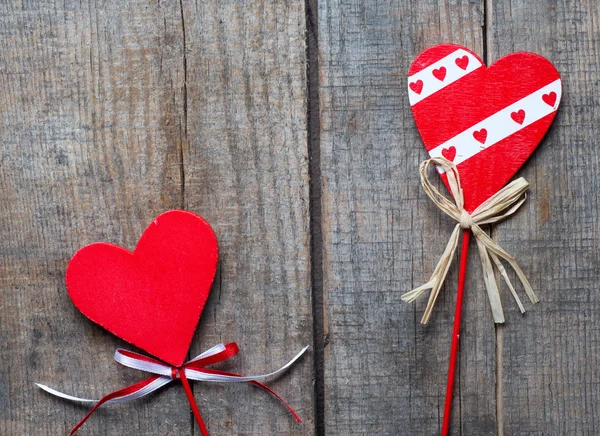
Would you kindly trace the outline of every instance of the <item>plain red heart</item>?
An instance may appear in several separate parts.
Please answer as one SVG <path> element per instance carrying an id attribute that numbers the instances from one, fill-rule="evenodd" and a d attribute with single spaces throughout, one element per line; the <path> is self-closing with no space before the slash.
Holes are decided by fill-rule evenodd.
<path id="1" fill-rule="evenodd" d="M 432 73 L 438 80 L 443 81 L 446 75 L 447 71 L 445 67 L 442 67 L 438 69 L 434 69 Z"/>
<path id="2" fill-rule="evenodd" d="M 456 136 L 465 132 L 480 141 L 476 153 L 457 163 L 465 200 L 465 209 L 470 212 L 501 189 L 515 174 L 535 149 L 552 123 L 557 110 L 538 119 L 528 119 L 521 129 L 500 140 L 490 141 L 492 127 L 495 139 L 502 125 L 485 126 L 487 130 L 485 136 L 478 124 L 511 105 L 558 81 L 560 88 L 560 75 L 550 62 L 537 54 L 520 52 L 507 55 L 488 68 L 475 53 L 463 47 L 452 44 L 442 44 L 427 49 L 416 58 L 409 71 L 409 83 L 423 79 L 423 89 L 427 89 L 427 94 L 420 93 L 417 98 L 409 94 L 416 125 L 428 152 L 452 140 Z M 553 92 L 547 92 L 540 100 L 540 105 L 557 107 L 560 96 Z M 431 74 L 418 74 L 429 67 L 432 71 L 447 68 L 446 80 L 442 83 Z M 510 110 L 506 115 L 507 123 L 513 123 Z M 452 81 L 447 80 L 452 69 Z M 461 144 L 455 144 L 459 154 Z M 446 175 L 441 175 L 447 185 Z"/>
<path id="3" fill-rule="evenodd" d="M 422 80 L 417 80 L 419 81 L 414 82 L 409 85 L 412 90 L 418 94 L 419 94 L 422 92 L 423 86 L 424 84 Z"/>
<path id="4" fill-rule="evenodd" d="M 524 110 L 521 109 L 521 110 L 514 112 L 511 113 L 511 118 L 516 122 L 519 124 L 523 124 L 526 115 Z"/>
<path id="5" fill-rule="evenodd" d="M 443 157 L 444 157 L 450 161 L 453 161 L 456 156 L 456 149 L 454 146 L 450 146 L 452 147 L 442 149 L 442 153 Z"/>
<path id="6" fill-rule="evenodd" d="M 218 249 L 216 237 L 210 225 L 201 217 L 190 212 L 174 210 L 161 214 L 146 229 L 133 252 L 109 243 L 93 243 L 77 251 L 69 263 L 66 274 L 66 283 L 70 297 L 77 308 L 91 320 L 123 339 L 170 364 L 176 366 L 183 364 L 204 306 L 209 294 L 216 270 L 218 258 Z"/>

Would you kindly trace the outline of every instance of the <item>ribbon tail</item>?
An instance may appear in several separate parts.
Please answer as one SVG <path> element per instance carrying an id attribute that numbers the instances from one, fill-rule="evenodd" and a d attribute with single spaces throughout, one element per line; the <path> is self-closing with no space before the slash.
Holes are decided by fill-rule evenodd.
<path id="1" fill-rule="evenodd" d="M 192 361 L 186 366 L 184 371 L 180 371 L 183 383 L 184 376 L 192 380 L 210 382 L 226 382 L 235 383 L 246 382 L 259 387 L 267 391 L 281 401 L 298 422 L 303 422 L 298 415 L 280 396 L 271 389 L 262 383 L 258 381 L 269 377 L 276 376 L 285 371 L 297 361 L 307 350 L 310 346 L 306 346 L 282 367 L 270 373 L 253 376 L 243 376 L 239 374 L 224 371 L 220 370 L 194 366 L 197 362 Z"/>
<path id="2" fill-rule="evenodd" d="M 109 394 L 100 399 L 88 413 L 84 417 L 71 431 L 69 436 L 74 435 L 77 431 L 88 419 L 95 411 L 105 403 L 114 402 L 121 402 L 128 401 L 142 397 L 165 385 L 171 381 L 168 377 L 154 376 L 147 379 Z M 38 387 L 51 394 L 71 401 L 84 402 L 93 402 L 94 400 L 84 399 L 67 395 L 50 388 L 44 385 L 36 384 Z"/>
<path id="3" fill-rule="evenodd" d="M 450 237 L 449 241 L 428 282 L 402 295 L 401 299 L 406 302 L 413 302 L 424 292 L 429 289 L 435 289 L 441 287 L 440 282 L 443 282 L 448 271 L 455 251 L 458 245 L 459 225 L 457 225 Z"/>
<path id="4" fill-rule="evenodd" d="M 407 303 L 411 303 L 416 300 L 419 296 L 429 289 L 435 288 L 434 277 L 432 274 L 432 278 L 426 283 L 412 290 L 401 295 L 401 299 Z M 435 276 L 435 270 L 434 273 Z"/>
<path id="5" fill-rule="evenodd" d="M 182 384 L 196 420 L 199 426 L 203 436 L 209 436 L 209 434 L 198 408 L 190 385 L 185 373 L 185 370 L 178 370 Z"/>
<path id="6" fill-rule="evenodd" d="M 224 375 L 214 370 L 198 366 L 194 366 L 194 362 L 185 365 L 185 372 L 187 377 L 191 380 L 207 382 L 235 383 L 256 381 L 261 380 L 278 375 L 286 370 L 290 367 L 305 353 L 309 346 L 307 345 L 293 358 L 280 368 L 270 373 L 261 375 L 247 376 L 236 375 L 230 376 Z"/>
<path id="7" fill-rule="evenodd" d="M 35 385 L 39 388 L 52 395 L 71 401 L 83 403 L 96 403 L 100 400 L 82 398 L 69 395 L 56 390 L 49 387 L 43 384 L 35 383 Z"/>
<path id="8" fill-rule="evenodd" d="M 533 289 L 521 268 L 519 266 L 515 259 L 507 253 L 507 256 L 502 256 L 511 266 L 516 273 L 520 280 L 532 304 L 536 304 L 540 301 Z"/>
<path id="9" fill-rule="evenodd" d="M 277 398 L 281 402 L 284 404 L 284 405 L 293 416 L 299 424 L 303 421 L 299 416 L 289 404 L 280 396 L 274 391 L 264 384 L 256 380 L 251 379 L 255 377 L 245 377 L 241 375 L 233 373 L 220 370 L 212 369 L 202 369 L 201 371 L 208 374 L 212 374 L 218 377 L 218 376 L 230 378 L 240 378 L 239 382 L 246 382 L 252 384 L 261 388 L 265 390 Z"/>
<path id="10" fill-rule="evenodd" d="M 428 323 L 434 306 L 440 291 L 448 272 L 458 245 L 458 241 L 460 232 L 460 225 L 456 225 L 451 235 L 447 245 L 438 263 L 435 268 L 429 281 L 425 284 L 401 296 L 402 300 L 409 302 L 413 301 L 428 289 L 432 289 L 425 311 L 421 320 L 422 325 Z"/>
<path id="11" fill-rule="evenodd" d="M 284 405 L 292 415 L 298 423 L 302 423 L 302 419 L 297 414 L 291 406 L 280 396 L 274 391 L 264 384 L 257 381 L 250 381 L 249 383 L 259 387 L 268 392 L 277 398 L 280 402 L 284 404 Z"/>
<path id="12" fill-rule="evenodd" d="M 457 225 L 452 233 L 448 244 L 438 264 L 439 266 L 441 263 L 441 268 L 432 291 L 421 321 L 423 325 L 428 323 L 436 301 L 442 286 L 444 282 L 455 254 L 457 248 L 460 231 L 460 225 Z"/>
<path id="13" fill-rule="evenodd" d="M 121 394 L 104 402 L 111 403 L 117 403 L 131 401 L 145 396 L 151 393 L 172 381 L 170 377 L 154 376 L 118 391 L 117 392 Z M 65 399 L 70 401 L 84 403 L 97 403 L 103 400 L 89 399 L 77 397 L 66 394 L 39 383 L 35 383 L 36 386 L 48 393 L 57 397 Z"/>
<path id="14" fill-rule="evenodd" d="M 525 309 L 522 304 L 517 294 L 515 289 L 512 284 L 505 269 L 501 263 L 498 257 L 495 253 L 491 252 L 490 256 L 494 263 L 510 290 L 512 295 L 516 302 L 521 312 L 521 313 L 525 313 Z"/>
<path id="15" fill-rule="evenodd" d="M 505 322 L 499 291 L 495 278 L 491 261 L 485 244 L 481 240 L 477 232 L 476 234 L 475 232 L 477 244 L 479 251 L 482 264 L 484 281 L 488 295 L 493 316 L 494 322 L 500 324 Z M 482 234 L 484 232 L 479 229 Z"/>
<path id="16" fill-rule="evenodd" d="M 76 397 L 57 391 L 42 384 L 36 383 L 38 387 L 52 395 L 71 401 L 87 403 L 96 403 L 94 406 L 76 426 L 71 430 L 70 435 L 71 436 L 78 430 L 97 409 L 105 403 L 114 403 L 130 401 L 147 395 L 172 381 L 170 378 L 161 376 L 154 376 L 147 379 L 122 389 L 109 394 L 98 400 L 94 400 Z"/>
<path id="17" fill-rule="evenodd" d="M 482 242 L 488 250 L 508 262 L 516 273 L 522 284 L 532 304 L 537 304 L 539 300 L 528 280 L 523 272 L 514 258 L 494 241 L 484 232 L 478 227 L 478 233 Z M 472 228 L 475 229 L 476 225 Z"/>

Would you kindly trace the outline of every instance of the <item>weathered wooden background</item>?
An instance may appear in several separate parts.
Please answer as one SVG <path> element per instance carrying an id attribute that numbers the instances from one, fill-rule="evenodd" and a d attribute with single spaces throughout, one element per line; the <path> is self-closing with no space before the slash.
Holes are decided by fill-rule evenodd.
<path id="1" fill-rule="evenodd" d="M 600 133 L 600 5 L 596 0 L 305 0 L 186 0 L 84 1 L 6 0 L 0 4 L 0 435 L 64 435 L 89 409 L 48 396 L 33 385 L 36 380 L 77 395 L 96 397 L 141 379 L 141 374 L 113 364 L 112 351 L 124 343 L 88 321 L 72 306 L 64 286 L 64 268 L 76 248 L 99 239 L 132 248 L 150 219 L 166 209 L 185 208 L 205 216 L 216 229 L 221 251 L 220 269 L 190 353 L 195 353 L 222 341 L 238 341 L 243 353 L 222 367 L 248 373 L 265 372 L 286 361 L 308 342 L 313 350 L 288 374 L 270 383 L 306 420 L 298 425 L 271 396 L 246 385 L 194 385 L 195 395 L 212 435 L 435 435 L 440 429 L 457 273 L 454 267 L 427 328 L 418 323 L 425 302 L 407 306 L 399 295 L 428 278 L 453 226 L 427 199 L 418 184 L 417 166 L 426 156 L 409 110 L 405 78 L 413 57 L 432 44 L 450 41 L 468 46 L 489 63 L 507 53 L 525 49 L 549 57 L 563 75 L 563 103 L 545 142 L 520 172 L 531 184 L 529 200 L 518 214 L 498 227 L 493 236 L 518 259 L 543 301 L 524 316 L 507 300 L 507 324 L 493 326 L 475 251 L 471 254 L 452 430 L 454 435 L 600 435 L 600 218 L 600 164 L 597 144 Z M 174 385 L 147 399 L 98 411 L 81 430 L 81 434 L 199 435 L 181 387 Z"/>

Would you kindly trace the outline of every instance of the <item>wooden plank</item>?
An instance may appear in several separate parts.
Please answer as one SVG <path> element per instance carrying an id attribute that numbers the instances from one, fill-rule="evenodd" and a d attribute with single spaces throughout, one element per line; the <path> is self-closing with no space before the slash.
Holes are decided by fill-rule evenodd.
<path id="1" fill-rule="evenodd" d="M 99 5 L 95 2 L 9 2 L 0 5 L 0 140 L 2 144 L 0 220 L 0 338 L 0 435 L 65 435 L 90 409 L 49 396 L 35 387 L 34 382 L 43 382 L 69 393 L 94 398 L 143 379 L 142 373 L 122 368 L 111 360 L 115 349 L 128 345 L 87 320 L 72 304 L 65 289 L 64 274 L 68 258 L 82 245 L 103 239 L 132 249 L 144 229 L 159 212 L 181 206 L 182 193 L 180 173 L 184 78 L 181 13 L 178 2 L 136 1 Z M 121 406 L 108 406 L 94 414 L 79 433 L 89 435 L 126 434 L 163 435 L 191 434 L 190 410 L 180 386 L 172 386 L 144 401 L 137 401 Z"/>
<path id="2" fill-rule="evenodd" d="M 600 277 L 598 248 L 600 241 L 598 230 L 599 190 L 597 140 L 600 133 L 598 122 L 600 115 L 598 92 L 600 47 L 598 41 L 600 6 L 595 0 L 580 1 L 519 0 L 508 3 L 488 1 L 489 15 L 488 51 L 492 60 L 514 51 L 524 50 L 539 53 L 552 61 L 563 76 L 563 100 L 553 126 L 537 151 L 520 172 L 531 184 L 529 199 L 524 210 L 498 228 L 498 239 L 503 247 L 516 256 L 540 296 L 541 302 L 522 319 L 513 306 L 507 312 L 508 323 L 498 330 L 500 384 L 499 435 L 591 435 L 600 432 L 598 368 L 600 364 L 600 334 L 593 324 L 600 309 L 597 287 Z"/>
<path id="3" fill-rule="evenodd" d="M 455 265 L 438 302 L 430 326 L 424 327 L 418 323 L 425 304 L 422 299 L 415 307 L 399 300 L 401 294 L 426 281 L 436 264 L 453 227 L 452 223 L 430 203 L 419 184 L 418 166 L 427 156 L 413 122 L 406 93 L 406 74 L 414 56 L 433 44 L 450 41 L 464 45 L 483 55 L 483 5 L 479 2 L 410 2 L 406 1 L 368 2 L 353 0 L 323 0 L 319 8 L 319 41 L 321 57 L 321 160 L 323 197 L 324 285 L 325 330 L 330 343 L 325 349 L 326 434 L 330 435 L 363 434 L 436 434 L 441 426 L 457 277 Z M 475 249 L 472 248 L 466 294 L 459 375 L 456 391 L 452 434 L 496 435 L 495 414 L 494 329 Z"/>
<path id="4" fill-rule="evenodd" d="M 305 16 L 303 2 L 257 1 L 241 5 L 236 2 L 210 2 L 184 3 L 187 102 L 184 158 L 186 208 L 200 213 L 213 223 L 219 240 L 221 262 L 216 284 L 204 313 L 192 352 L 198 353 L 222 341 L 236 341 L 241 349 L 240 355 L 222 367 L 249 375 L 270 372 L 290 359 L 304 346 L 312 342 L 312 316 L 311 311 L 308 158 L 306 130 Z M 275 398 L 251 385 L 196 385 L 195 394 L 212 434 L 305 435 L 313 433 L 313 367 L 310 353 L 285 376 L 269 383 L 305 420 L 300 425 Z"/>

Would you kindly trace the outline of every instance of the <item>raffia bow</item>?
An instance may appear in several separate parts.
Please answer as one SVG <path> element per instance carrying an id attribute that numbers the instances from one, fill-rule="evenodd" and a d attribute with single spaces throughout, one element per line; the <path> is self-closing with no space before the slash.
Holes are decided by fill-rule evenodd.
<path id="1" fill-rule="evenodd" d="M 481 229 L 481 225 L 497 223 L 515 213 L 526 199 L 526 191 L 529 186 L 528 182 L 522 177 L 510 183 L 479 206 L 470 215 L 464 208 L 464 198 L 459 175 L 455 164 L 442 157 L 436 157 L 423 162 L 420 166 L 420 179 L 425 192 L 438 208 L 455 220 L 457 224 L 443 253 L 429 281 L 400 297 L 405 301 L 412 302 L 428 289 L 432 289 L 421 323 L 427 324 L 457 248 L 460 229 L 470 229 L 476 239 L 480 255 L 485 283 L 495 324 L 505 322 L 498 286 L 495 279 L 492 261 L 508 286 L 521 312 L 525 310 L 499 258 L 503 258 L 514 269 L 532 303 L 539 301 L 529 282 L 513 257 L 504 250 Z M 454 203 L 440 193 L 431 183 L 427 174 L 428 168 L 432 163 L 440 166 L 446 173 L 450 190 L 454 199 Z"/>

